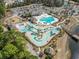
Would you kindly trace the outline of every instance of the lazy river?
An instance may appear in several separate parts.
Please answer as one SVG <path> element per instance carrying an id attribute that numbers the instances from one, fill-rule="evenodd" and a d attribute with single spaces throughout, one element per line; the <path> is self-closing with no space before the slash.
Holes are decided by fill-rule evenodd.
<path id="1" fill-rule="evenodd" d="M 58 21 L 58 19 L 54 17 L 45 17 L 44 19 L 44 17 L 40 19 L 39 22 L 42 23 L 40 22 L 45 23 L 46 28 L 41 28 L 41 25 L 39 28 L 39 25 L 31 23 L 32 22 L 28 22 L 28 25 L 24 26 L 25 25 L 18 23 L 20 24 L 16 24 L 16 26 L 19 30 L 19 31 L 23 33 L 24 31 L 25 34 L 34 45 L 39 46 L 43 46 L 49 43 L 49 42 L 52 38 L 58 34 L 59 34 L 60 30 L 60 27 L 58 25 L 57 27 L 51 26 L 48 27 L 47 25 L 50 24 L 52 24 Z"/>

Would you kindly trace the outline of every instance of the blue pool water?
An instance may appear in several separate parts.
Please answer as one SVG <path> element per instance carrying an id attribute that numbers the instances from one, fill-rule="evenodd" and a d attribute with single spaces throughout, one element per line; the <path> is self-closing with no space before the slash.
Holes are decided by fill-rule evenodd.
<path id="1" fill-rule="evenodd" d="M 21 32 L 27 32 L 27 29 L 24 27 L 22 27 L 18 30 Z"/>
<path id="2" fill-rule="evenodd" d="M 19 31 L 23 33 L 23 32 L 27 32 L 27 27 L 25 27 L 25 26 L 21 24 L 17 24 L 17 29 L 18 27 Z"/>
<path id="3" fill-rule="evenodd" d="M 40 19 L 40 21 L 47 23 L 51 23 L 51 22 L 56 20 L 52 17 L 48 17 Z"/>
<path id="4" fill-rule="evenodd" d="M 58 21 L 56 18 L 52 17 L 43 17 L 45 18 L 41 18 L 40 21 L 40 22 L 45 23 L 50 23 L 48 24 L 54 23 Z"/>

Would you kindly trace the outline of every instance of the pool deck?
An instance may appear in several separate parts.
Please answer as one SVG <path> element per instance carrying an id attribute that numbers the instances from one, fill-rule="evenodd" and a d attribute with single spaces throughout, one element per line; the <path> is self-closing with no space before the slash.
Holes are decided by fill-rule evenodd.
<path id="1" fill-rule="evenodd" d="M 54 26 L 52 24 L 48 25 L 47 24 L 45 25 L 39 24 L 35 24 L 28 21 L 26 22 L 15 23 L 15 28 L 19 30 L 17 31 L 23 32 L 21 33 L 25 33 L 25 36 L 29 38 L 29 41 L 35 45 L 35 46 L 40 47 L 47 45 L 51 40 L 53 38 L 58 34 L 59 34 L 60 30 L 58 30 L 56 29 L 60 27 L 60 25 Z M 48 18 L 50 15 L 45 14 L 47 15 Z M 9 19 L 12 18 L 11 16 Z M 41 18 L 43 16 L 42 14 Z M 44 16 L 45 18 L 45 15 Z M 14 16 L 13 17 L 14 19 Z M 39 20 L 39 19 L 38 18 L 38 20 Z M 58 19 L 57 18 L 57 20 L 58 20 Z M 51 33 L 52 33 L 52 34 L 51 35 Z M 33 34 L 33 35 L 32 36 L 32 34 Z"/>

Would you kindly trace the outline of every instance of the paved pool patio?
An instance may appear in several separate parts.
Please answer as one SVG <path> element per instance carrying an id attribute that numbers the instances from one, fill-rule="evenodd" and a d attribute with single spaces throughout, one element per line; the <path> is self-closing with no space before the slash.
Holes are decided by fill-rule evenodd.
<path id="1" fill-rule="evenodd" d="M 59 21 L 57 18 L 53 17 L 51 15 L 44 14 L 36 17 L 36 16 L 35 17 L 37 19 L 36 23 L 32 23 L 32 22 L 28 21 L 25 23 L 26 25 L 23 24 L 23 23 L 18 23 L 16 24 L 16 27 L 20 32 L 25 33 L 25 36 L 28 37 L 29 39 L 28 39 L 31 43 L 33 43 L 35 46 L 40 47 L 44 46 L 50 42 L 52 38 L 54 38 L 55 36 L 60 33 L 60 30 L 61 30 L 61 26 L 58 25 L 58 26 L 54 26 L 50 24 L 53 24 Z M 39 22 L 41 23 L 42 22 L 43 23 L 43 22 L 47 22 L 45 24 L 40 24 L 38 25 Z M 41 21 L 41 18 L 44 18 L 42 20 L 44 20 L 44 21 Z M 48 18 L 48 17 L 51 17 L 51 18 Z M 38 22 L 38 21 L 40 21 Z M 49 21 L 51 21 L 49 22 Z M 43 26 L 42 26 L 43 25 Z"/>

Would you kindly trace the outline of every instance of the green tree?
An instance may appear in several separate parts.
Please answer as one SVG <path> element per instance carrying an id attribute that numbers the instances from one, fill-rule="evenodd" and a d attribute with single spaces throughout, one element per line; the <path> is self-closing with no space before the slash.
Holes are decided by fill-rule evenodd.
<path id="1" fill-rule="evenodd" d="M 16 37 L 16 40 L 14 44 L 20 49 L 23 50 L 27 42 L 26 41 L 23 37 Z"/>
<path id="2" fill-rule="evenodd" d="M 18 58 L 19 59 L 27 58 L 28 59 L 30 54 L 30 52 L 26 51 L 21 51 L 17 54 Z"/>
<path id="3" fill-rule="evenodd" d="M 29 59 L 38 59 L 38 57 L 33 55 L 31 55 L 30 54 Z"/>
<path id="4" fill-rule="evenodd" d="M 16 38 L 15 39 L 18 37 L 23 37 L 24 39 L 24 35 L 20 32 L 14 30 L 11 30 L 7 32 L 14 38 L 12 39 Z"/>
<path id="5" fill-rule="evenodd" d="M 5 46 L 6 42 L 6 40 L 4 38 L 4 34 L 2 32 L 0 35 L 0 50 Z"/>
<path id="6" fill-rule="evenodd" d="M 3 51 L 0 51 L 0 59 L 3 59 L 3 56 L 1 52 Z"/>
<path id="7" fill-rule="evenodd" d="M 7 44 L 2 50 L 2 54 L 3 54 L 5 58 L 6 56 L 6 58 L 11 56 L 14 55 L 19 51 L 17 47 L 12 44 Z"/>
<path id="8" fill-rule="evenodd" d="M 37 59 L 37 57 L 32 55 L 31 54 L 28 50 L 24 49 L 26 48 L 26 43 L 28 42 L 24 39 L 26 39 L 24 35 L 21 33 L 17 31 L 13 30 L 8 31 L 4 32 L 1 24 L 0 27 L 0 59 L 8 59 L 6 58 L 11 59 L 25 59 L 23 58 L 28 59 Z"/>
<path id="9" fill-rule="evenodd" d="M 25 39 L 25 38 L 22 34 L 22 33 L 14 31 L 16 30 L 11 30 L 10 32 L 9 30 L 9 35 L 8 35 L 10 39 L 9 41 L 11 41 L 15 46 L 21 50 L 24 49 L 25 46 L 27 42 Z"/>
<path id="10" fill-rule="evenodd" d="M 44 51 L 45 54 L 47 55 L 51 55 L 50 52 L 50 48 L 46 48 Z"/>
<path id="11" fill-rule="evenodd" d="M 3 31 L 3 28 L 1 24 L 0 26 L 0 33 L 4 32 Z"/>
<path id="12" fill-rule="evenodd" d="M 48 55 L 44 58 L 47 59 L 52 59 L 52 56 Z"/>
<path id="13" fill-rule="evenodd" d="M 2 47 L 3 47 L 5 43 L 3 39 L 4 39 L 4 37 L 3 30 L 4 32 L 2 25 L 0 25 L 0 49 L 2 49 Z"/>
<path id="14" fill-rule="evenodd" d="M 4 4 L 0 3 L 0 18 L 5 15 L 5 8 Z"/>
<path id="15" fill-rule="evenodd" d="M 14 31 L 16 30 L 9 30 L 11 31 L 4 32 L 4 38 L 6 41 L 6 43 L 11 43 L 15 44 L 16 41 L 18 43 L 17 41 L 19 41 L 19 43 L 22 41 L 22 43 L 24 39 L 21 33 L 19 32 Z M 19 40 L 21 39 L 21 41 Z M 20 38 L 19 39 L 19 37 L 20 37 Z"/>

